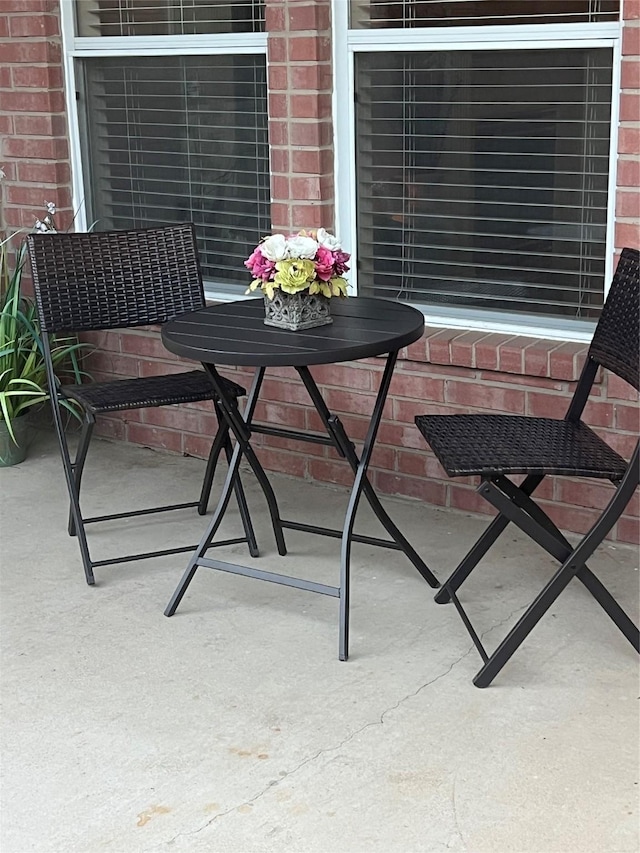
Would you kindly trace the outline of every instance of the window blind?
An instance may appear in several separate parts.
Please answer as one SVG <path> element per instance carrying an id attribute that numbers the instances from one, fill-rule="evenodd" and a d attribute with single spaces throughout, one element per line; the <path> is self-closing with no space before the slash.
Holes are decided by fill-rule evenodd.
<path id="1" fill-rule="evenodd" d="M 80 0 L 75 4 L 78 35 L 84 37 L 154 36 L 260 32 L 264 32 L 264 0 Z"/>
<path id="2" fill-rule="evenodd" d="M 619 18 L 620 0 L 447 0 L 377 0 L 351 0 L 350 11 L 350 26 L 355 29 L 367 28 L 424 27 L 525 24 L 577 23 L 615 21 Z"/>
<path id="3" fill-rule="evenodd" d="M 210 55 L 100 58 L 84 60 L 84 88 L 82 104 L 86 127 L 84 160 L 88 214 L 99 230 L 136 228 L 191 221 L 195 222 L 205 279 L 221 284 L 247 284 L 243 262 L 261 236 L 270 231 L 270 210 L 265 57 L 261 55 Z"/>
<path id="4" fill-rule="evenodd" d="M 356 54 L 356 147 L 359 292 L 392 298 L 403 297 L 426 306 L 438 304 L 513 313 L 584 318 L 595 316 L 603 298 L 608 179 L 612 57 L 609 48 L 573 49 L 480 50 Z"/>

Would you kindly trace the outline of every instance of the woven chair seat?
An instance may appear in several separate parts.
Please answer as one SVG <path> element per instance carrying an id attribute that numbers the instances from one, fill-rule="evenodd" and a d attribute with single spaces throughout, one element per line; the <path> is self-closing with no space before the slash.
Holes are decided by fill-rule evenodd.
<path id="1" fill-rule="evenodd" d="M 475 414 L 471 415 L 417 416 L 415 422 L 449 476 L 517 474 L 522 473 L 538 475 L 552 474 L 581 476 L 616 480 L 622 478 L 629 464 L 583 423 L 536 417 Z"/>
<path id="2" fill-rule="evenodd" d="M 61 392 L 66 398 L 79 401 L 87 411 L 93 414 L 193 402 L 215 399 L 216 395 L 206 374 L 199 369 L 183 373 L 101 382 L 84 385 L 62 385 Z M 229 395 L 235 398 L 246 395 L 245 389 L 228 379 L 223 380 Z"/>

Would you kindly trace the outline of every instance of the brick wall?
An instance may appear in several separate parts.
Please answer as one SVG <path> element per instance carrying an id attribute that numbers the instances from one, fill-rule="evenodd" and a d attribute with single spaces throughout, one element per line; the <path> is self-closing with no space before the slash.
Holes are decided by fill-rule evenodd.
<path id="1" fill-rule="evenodd" d="M 573 389 L 587 347 L 515 336 L 428 329 L 424 338 L 402 354 L 390 391 L 370 474 L 380 493 L 404 496 L 467 511 L 487 511 L 487 505 L 477 499 L 472 481 L 447 478 L 413 426 L 413 415 L 424 412 L 486 411 L 562 416 Z M 330 1 L 326 0 L 267 0 L 273 224 L 275 229 L 332 226 L 334 205 L 331 99 Z M 0 7 L 0 130 L 3 134 L 0 163 L 8 174 L 4 189 L 4 220 L 9 226 L 31 225 L 46 198 L 69 210 L 69 167 L 56 0 L 6 0 Z M 640 152 L 640 97 L 639 64 L 640 0 L 625 0 L 616 233 L 615 246 L 640 245 L 640 212 L 638 208 L 638 156 Z M 198 405 L 132 412 L 99 421 L 102 435 L 206 458 L 214 425 L 210 406 Z M 156 330 L 142 329 L 124 334 L 101 334 L 94 337 L 100 348 L 92 365 L 95 378 L 142 376 L 183 369 L 183 365 L 163 348 Z M 362 439 L 383 365 L 379 358 L 357 363 L 314 368 L 313 373 L 354 439 Z M 264 467 L 299 477 L 344 484 L 350 481 L 349 469 L 330 448 L 256 436 Z M 599 383 L 585 417 L 627 456 L 638 424 L 637 396 L 615 378 Z M 609 495 L 611 486 L 566 480 L 545 483 L 539 493 L 562 529 L 584 531 Z M 293 372 L 283 369 L 269 372 L 257 417 L 300 428 L 319 429 L 317 418 Z M 638 542 L 639 499 L 637 495 L 611 536 L 624 542 Z M 247 385 L 251 378 L 240 369 L 226 373 Z"/>
<path id="2" fill-rule="evenodd" d="M 0 4 L 0 166 L 6 173 L 2 195 L 0 226 L 10 232 L 22 227 L 31 228 L 36 218 L 45 215 L 45 201 L 53 201 L 62 212 L 57 221 L 64 228 L 71 220 L 70 167 L 59 20 L 59 5 L 57 0 L 3 0 Z"/>

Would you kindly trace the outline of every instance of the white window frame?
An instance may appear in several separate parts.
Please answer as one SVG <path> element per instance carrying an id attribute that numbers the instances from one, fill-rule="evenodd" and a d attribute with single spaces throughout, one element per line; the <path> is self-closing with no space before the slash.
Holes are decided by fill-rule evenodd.
<path id="1" fill-rule="evenodd" d="M 66 102 L 68 106 L 68 118 L 70 141 L 70 156 L 72 176 L 72 191 L 76 230 L 86 230 L 89 226 L 86 213 L 84 173 L 80 135 L 80 123 L 77 97 L 76 60 L 80 58 L 95 57 L 185 55 L 213 55 L 232 54 L 267 55 L 267 33 L 256 33 L 123 37 L 79 37 L 76 33 L 74 7 L 76 0 L 60 0 L 61 22 L 64 61 Z M 246 298 L 240 289 L 231 285 L 205 283 L 206 298 L 224 301 Z"/>
<path id="2" fill-rule="evenodd" d="M 343 86 L 334 85 L 333 101 L 335 156 L 336 230 L 341 235 L 345 249 L 351 253 L 350 294 L 357 295 L 356 149 L 355 126 L 355 55 L 360 52 L 470 50 L 612 48 L 612 75 L 611 122 L 605 266 L 605 297 L 613 272 L 617 143 L 618 132 L 622 22 L 521 25 L 400 29 L 396 28 L 349 30 L 349 3 L 344 0 L 332 0 L 334 81 L 345 81 Z M 480 319 L 464 308 L 424 308 L 426 324 L 430 326 L 505 333 L 587 343 L 591 338 L 595 322 L 548 317 L 542 326 L 526 319 L 506 318 L 498 312 L 488 312 Z"/>

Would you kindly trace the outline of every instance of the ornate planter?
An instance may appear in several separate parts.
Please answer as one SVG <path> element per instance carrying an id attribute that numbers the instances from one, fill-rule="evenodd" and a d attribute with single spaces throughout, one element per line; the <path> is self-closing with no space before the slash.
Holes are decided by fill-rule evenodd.
<path id="1" fill-rule="evenodd" d="M 310 295 L 306 290 L 295 294 L 288 294 L 281 291 L 276 291 L 272 300 L 264 296 L 265 306 L 265 324 L 271 326 L 294 331 L 331 324 L 333 320 L 330 314 L 330 299 L 320 294 Z"/>

